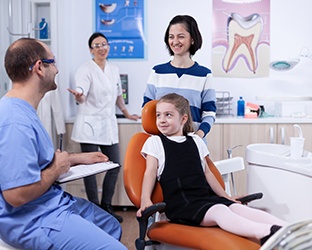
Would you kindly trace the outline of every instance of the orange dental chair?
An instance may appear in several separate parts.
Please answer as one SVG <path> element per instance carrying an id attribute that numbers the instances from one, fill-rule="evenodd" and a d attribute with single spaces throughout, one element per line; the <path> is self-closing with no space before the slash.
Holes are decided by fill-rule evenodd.
<path id="1" fill-rule="evenodd" d="M 135 243 L 137 249 L 142 250 L 147 246 L 152 245 L 156 245 L 161 243 L 184 248 L 210 250 L 255 250 L 260 248 L 260 245 L 251 240 L 230 233 L 223 230 L 218 227 L 198 227 L 172 223 L 168 221 L 157 221 L 148 227 L 148 218 L 156 212 L 164 210 L 165 206 L 160 185 L 157 181 L 152 196 L 153 205 L 143 212 L 142 217 L 138 217 L 139 225 L 139 237 Z M 128 145 L 125 157 L 124 166 L 124 183 L 127 194 L 132 203 L 139 209 L 140 206 L 142 183 L 145 170 L 145 160 L 140 152 L 145 141 L 152 134 L 159 134 L 156 124 L 156 105 L 157 101 L 150 101 L 144 107 L 142 111 L 142 126 L 147 133 L 142 132 L 134 135 L 131 139 Z M 209 167 L 216 177 L 224 189 L 224 183 L 221 175 L 211 160 L 207 158 Z"/>

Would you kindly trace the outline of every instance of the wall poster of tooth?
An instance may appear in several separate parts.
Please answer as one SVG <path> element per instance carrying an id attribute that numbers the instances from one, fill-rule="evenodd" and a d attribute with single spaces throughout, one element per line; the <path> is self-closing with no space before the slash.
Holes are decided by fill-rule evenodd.
<path id="1" fill-rule="evenodd" d="M 140 59 L 145 57 L 145 43 L 146 45 L 144 27 L 144 0 L 95 0 L 95 28 L 97 32 L 101 32 L 108 38 L 110 46 L 109 58 L 124 59 Z"/>
<path id="2" fill-rule="evenodd" d="M 213 20 L 212 43 L 212 70 L 215 77 L 237 77 L 244 78 L 269 77 L 270 51 L 270 0 L 213 0 Z"/>

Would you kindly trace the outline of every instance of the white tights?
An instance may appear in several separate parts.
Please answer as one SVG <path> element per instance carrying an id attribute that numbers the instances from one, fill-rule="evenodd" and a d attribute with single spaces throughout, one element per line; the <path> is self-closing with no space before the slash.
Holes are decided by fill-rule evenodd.
<path id="1" fill-rule="evenodd" d="M 215 205 L 208 210 L 205 215 L 200 225 L 203 226 L 215 226 L 217 225 L 224 230 L 241 236 L 246 237 L 260 239 L 270 234 L 270 230 L 273 225 L 285 226 L 287 223 L 268 213 L 258 209 L 252 208 L 242 204 L 234 203 L 228 207 L 222 204 Z"/>

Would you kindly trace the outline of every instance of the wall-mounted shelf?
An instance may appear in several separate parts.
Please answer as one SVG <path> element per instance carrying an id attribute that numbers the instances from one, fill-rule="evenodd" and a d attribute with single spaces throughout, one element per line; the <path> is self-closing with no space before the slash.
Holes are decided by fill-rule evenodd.
<path id="1" fill-rule="evenodd" d="M 21 18 L 22 21 L 27 22 L 27 30 L 22 32 L 15 32 L 13 27 L 9 25 L 7 28 L 8 33 L 12 36 L 19 37 L 31 37 L 39 39 L 39 33 L 44 27 L 40 28 L 39 23 L 43 17 L 47 20 L 47 23 L 52 22 L 54 23 L 56 19 L 56 4 L 55 0 L 29 0 L 31 13 L 30 11 L 30 17 L 26 16 Z M 50 39 L 52 34 L 50 24 L 48 27 L 49 39 Z M 9 16 L 10 20 L 10 24 L 11 23 L 13 19 L 17 19 L 13 16 Z M 42 39 L 43 42 L 47 42 L 47 43 L 51 42 L 50 40 Z M 14 6 L 17 7 L 22 7 L 20 6 Z"/>
<path id="2" fill-rule="evenodd" d="M 57 27 L 58 23 L 57 16 L 57 1 L 55 0 L 30 0 L 31 18 L 31 22 L 33 23 L 34 27 L 32 31 L 31 37 L 33 37 L 43 42 L 48 45 L 55 56 L 56 58 L 58 55 L 58 46 Z M 39 36 L 39 30 L 40 32 L 39 24 L 43 17 L 46 21 L 48 25 L 48 39 L 40 39 Z"/>
<path id="3" fill-rule="evenodd" d="M 48 24 L 48 36 L 50 40 L 52 38 L 51 29 L 51 5 L 51 1 L 49 0 L 32 0 L 31 3 L 31 12 L 32 22 L 35 26 L 34 33 L 33 31 L 32 37 L 39 39 L 39 30 L 40 32 L 39 23 L 43 17 L 44 18 Z M 46 39 L 41 39 L 41 41 L 46 42 L 51 42 Z"/>
<path id="4" fill-rule="evenodd" d="M 27 33 L 23 34 L 25 33 L 15 33 L 10 30 L 8 26 L 7 29 L 10 35 L 13 36 L 19 36 L 23 37 L 27 36 L 28 38 L 31 37 L 32 31 L 38 31 L 38 32 L 44 28 L 45 27 L 39 28 L 32 28 L 32 23 L 30 23 L 29 22 L 28 27 Z M 41 39 L 39 40 L 46 41 L 50 41 L 50 39 Z"/>
<path id="5" fill-rule="evenodd" d="M 51 43 L 51 39 L 37 39 L 43 42 L 49 43 L 50 41 Z"/>

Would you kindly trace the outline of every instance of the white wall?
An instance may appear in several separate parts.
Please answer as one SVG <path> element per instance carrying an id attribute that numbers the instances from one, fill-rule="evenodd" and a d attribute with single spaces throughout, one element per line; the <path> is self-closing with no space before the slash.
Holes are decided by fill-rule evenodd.
<path id="1" fill-rule="evenodd" d="M 5 53 L 7 47 L 9 43 L 9 37 L 6 28 L 8 25 L 8 18 L 4 18 L 7 16 L 1 14 L 8 9 L 8 6 L 6 2 L 2 1 L 0 3 L 0 37 L 2 38 L 0 44 L 0 53 L 1 63 L 2 61 L 0 68 L 0 98 L 5 92 L 5 86 L 8 84 L 9 80 L 6 74 L 3 64 L 3 60 Z"/>
<path id="2" fill-rule="evenodd" d="M 159 0 L 157 1 L 146 1 L 145 8 L 146 8 L 145 19 L 145 28 L 147 39 L 147 47 L 146 59 L 142 60 L 119 60 L 115 59 L 110 61 L 119 67 L 121 73 L 125 73 L 129 75 L 129 103 L 127 106 L 128 110 L 133 113 L 140 113 L 142 98 L 145 89 L 148 76 L 153 65 L 171 60 L 163 42 L 164 33 L 170 20 L 177 14 L 188 14 L 194 16 L 197 20 L 204 39 L 203 49 L 194 57 L 200 63 L 204 65 L 210 66 L 210 61 L 211 57 L 210 52 L 211 42 L 209 33 L 211 29 L 211 21 L 212 1 L 201 0 L 196 6 L 186 1 L 175 0 L 173 1 Z M 75 25 L 71 27 L 72 47 L 70 64 L 69 75 L 69 82 L 73 84 L 73 76 L 76 69 L 85 61 L 91 58 L 88 50 L 87 43 L 89 37 L 94 30 L 93 19 L 93 6 L 91 1 L 79 1 L 79 4 L 74 4 L 75 0 L 67 0 L 66 4 L 72 8 L 69 19 L 74 21 Z M 71 110 L 67 110 L 67 116 L 73 115 L 75 111 L 75 106 Z M 199 10 L 206 10 L 200 15 L 198 15 Z M 73 103 L 72 97 L 69 98 L 70 103 Z"/>
<path id="3" fill-rule="evenodd" d="M 150 70 L 156 64 L 171 60 L 163 41 L 165 29 L 172 17 L 178 14 L 185 14 L 192 15 L 198 22 L 204 41 L 203 47 L 193 58 L 201 64 L 210 67 L 211 63 L 212 2 L 212 0 L 196 0 L 192 2 L 185 0 L 146 0 L 145 27 L 147 39 L 147 57 L 143 60 L 110 60 L 119 67 L 121 73 L 129 74 L 129 103 L 127 107 L 131 113 L 140 113 L 142 97 Z M 94 1 L 88 0 L 55 0 L 58 5 L 58 47 L 57 58 L 59 70 L 58 84 L 62 94 L 65 116 L 70 117 L 74 115 L 76 111 L 73 99 L 65 89 L 73 84 L 73 77 L 76 70 L 82 63 L 91 58 L 87 43 L 89 37 L 94 31 Z M 312 0 L 271 0 L 271 60 L 282 59 L 291 59 L 298 55 L 303 47 L 308 47 L 312 51 L 312 23 L 309 19 L 312 7 Z M 253 79 L 239 78 L 214 78 L 214 86 L 216 90 L 229 90 L 235 101 L 241 94 L 246 101 L 273 106 L 272 102 L 265 102 L 256 100 L 255 96 L 311 96 L 312 90 L 312 60 L 304 58 L 293 70 L 286 72 L 280 72 L 270 71 L 270 77 Z M 5 28 L 1 24 L 1 29 Z"/>

